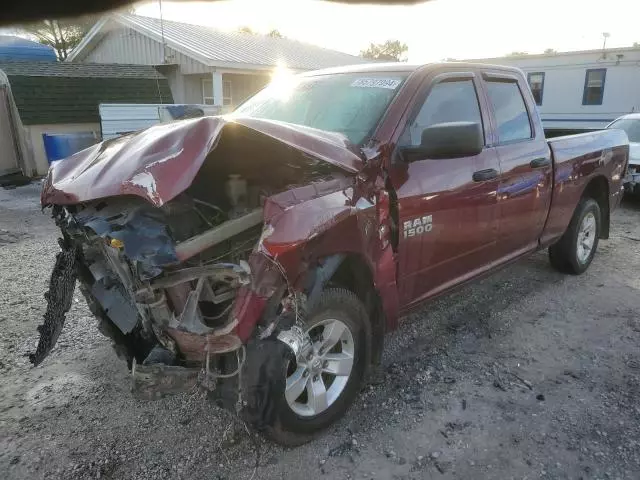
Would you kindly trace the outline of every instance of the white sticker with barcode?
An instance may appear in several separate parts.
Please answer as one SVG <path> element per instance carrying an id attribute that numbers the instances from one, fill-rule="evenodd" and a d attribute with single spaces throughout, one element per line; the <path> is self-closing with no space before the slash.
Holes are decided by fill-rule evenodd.
<path id="1" fill-rule="evenodd" d="M 400 84 L 402 80 L 395 78 L 377 78 L 373 77 L 371 78 L 359 78 L 353 81 L 351 84 L 352 87 L 370 88 L 378 88 L 393 89 L 397 88 Z"/>

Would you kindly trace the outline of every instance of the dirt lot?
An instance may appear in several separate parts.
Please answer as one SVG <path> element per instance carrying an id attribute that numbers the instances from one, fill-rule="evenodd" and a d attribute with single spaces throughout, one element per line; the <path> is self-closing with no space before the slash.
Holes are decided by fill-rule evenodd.
<path id="1" fill-rule="evenodd" d="M 105 338 L 98 333 L 86 306 L 78 295 L 56 349 L 40 368 L 31 369 L 24 355 L 36 345 L 36 328 L 45 309 L 43 296 L 56 250 L 56 232 L 51 220 L 38 209 L 38 185 L 0 191 L 0 375 L 0 477 L 8 479 L 44 478 L 189 479 L 441 478 L 486 479 L 535 478 L 640 479 L 640 255 L 640 201 L 628 202 L 615 213 L 611 239 L 602 241 L 591 269 L 581 277 L 567 277 L 552 271 L 543 252 L 483 281 L 433 303 L 405 320 L 400 330 L 389 336 L 384 362 L 384 384 L 366 388 L 345 419 L 312 444 L 287 451 L 248 433 L 227 414 L 212 408 L 198 392 L 146 404 L 129 398 L 127 366 L 116 358 Z"/>

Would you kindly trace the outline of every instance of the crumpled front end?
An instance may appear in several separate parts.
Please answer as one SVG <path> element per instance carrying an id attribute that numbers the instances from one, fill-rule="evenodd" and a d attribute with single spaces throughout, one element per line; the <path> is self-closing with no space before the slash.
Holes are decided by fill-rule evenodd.
<path id="1" fill-rule="evenodd" d="M 220 221 L 220 212 L 212 208 L 201 208 L 185 195 L 160 210 L 136 198 L 116 198 L 79 206 L 53 208 L 53 215 L 63 234 L 62 250 L 52 276 L 51 290 L 48 295 L 49 303 L 62 306 L 54 311 L 62 324 L 61 312 L 69 309 L 68 292 L 76 277 L 93 313 L 99 318 L 101 330 L 113 339 L 119 352 L 126 358 L 129 364 L 145 362 L 154 349 L 162 349 L 173 359 L 170 364 L 178 363 L 187 366 L 202 362 L 208 355 L 236 351 L 243 344 L 234 329 L 239 321 L 230 314 L 237 290 L 242 286 L 251 284 L 251 270 L 247 262 L 262 232 L 262 213 L 260 208 L 210 228 Z M 34 364 L 40 363 L 51 347 L 43 334 L 42 345 L 32 359 Z M 58 325 L 50 331 L 59 331 L 62 325 Z M 198 244 L 198 253 L 192 246 Z"/>
<path id="2" fill-rule="evenodd" d="M 282 230 L 273 233 L 278 221 L 301 246 L 312 235 L 301 225 L 296 236 L 296 227 L 280 219 L 291 215 L 293 209 L 311 201 L 338 194 L 338 209 L 350 210 L 344 191 L 354 186 L 355 178 L 338 167 L 319 161 L 302 152 L 264 137 L 250 137 L 254 145 L 245 144 L 243 155 L 238 154 L 237 138 L 221 139 L 188 189 L 159 206 L 138 195 L 113 196 L 69 204 L 52 204 L 52 214 L 62 233 L 61 249 L 47 296 L 48 307 L 38 347 L 30 361 L 39 365 L 51 350 L 64 324 L 76 278 L 92 313 L 97 317 L 99 329 L 112 340 L 117 353 L 125 358 L 133 373 L 133 392 L 140 398 L 152 399 L 200 385 L 209 390 L 225 407 L 252 410 L 254 419 L 262 419 L 270 408 L 268 388 L 276 388 L 264 379 L 274 373 L 295 347 L 277 339 L 277 334 L 294 326 L 302 308 L 293 277 L 289 279 L 287 271 L 299 271 L 301 267 L 281 264 L 277 255 L 263 246 L 268 237 L 278 238 Z M 287 243 L 285 259 L 293 260 L 296 245 Z"/>

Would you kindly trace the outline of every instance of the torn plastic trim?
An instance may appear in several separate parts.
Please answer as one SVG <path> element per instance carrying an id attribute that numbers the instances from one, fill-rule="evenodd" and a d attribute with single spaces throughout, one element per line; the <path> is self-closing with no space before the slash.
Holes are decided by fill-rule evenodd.
<path id="1" fill-rule="evenodd" d="M 114 199 L 108 202 L 104 201 L 86 205 L 82 209 L 75 213 L 67 215 L 67 229 L 80 228 L 88 229 L 104 240 L 105 246 L 107 242 L 118 246 L 129 260 L 138 264 L 138 271 L 141 279 L 149 279 L 159 275 L 162 271 L 161 267 L 177 263 L 178 259 L 170 232 L 166 223 L 158 218 L 158 211 L 148 204 L 127 202 L 120 199 Z"/>
<path id="2" fill-rule="evenodd" d="M 65 239 L 58 239 L 62 251 L 57 254 L 55 264 L 50 278 L 49 289 L 45 296 L 47 307 L 44 317 L 44 323 L 37 328 L 40 335 L 36 351 L 28 355 L 31 363 L 35 366 L 39 365 L 48 355 L 55 345 L 64 325 L 67 311 L 71 308 L 77 275 L 76 265 L 79 253 L 78 248 Z"/>
<path id="3" fill-rule="evenodd" d="M 311 306 L 319 297 L 326 284 L 337 270 L 345 258 L 345 254 L 336 254 L 328 257 L 323 260 L 323 264 L 315 269 L 315 280 L 308 297 L 308 302 Z"/>

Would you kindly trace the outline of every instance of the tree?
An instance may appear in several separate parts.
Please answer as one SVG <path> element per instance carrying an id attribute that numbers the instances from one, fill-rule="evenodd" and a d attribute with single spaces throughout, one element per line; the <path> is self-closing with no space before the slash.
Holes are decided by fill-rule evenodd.
<path id="1" fill-rule="evenodd" d="M 548 49 L 544 50 L 544 54 L 556 54 L 557 52 L 558 51 L 552 48 L 546 48 Z"/>
<path id="2" fill-rule="evenodd" d="M 284 36 L 276 29 L 274 29 L 267 33 L 268 38 L 269 37 L 276 38 L 284 38 Z"/>
<path id="3" fill-rule="evenodd" d="M 640 47 L 640 42 L 634 42 L 632 46 L 635 47 Z"/>
<path id="4" fill-rule="evenodd" d="M 65 20 L 47 19 L 24 25 L 19 29 L 23 32 L 36 37 L 37 41 L 43 44 L 53 47 L 59 60 L 64 61 L 72 50 L 78 45 L 84 36 L 98 20 L 100 16 L 87 16 L 79 18 Z"/>
<path id="5" fill-rule="evenodd" d="M 514 51 L 510 53 L 506 56 L 521 56 L 528 55 L 528 53 L 526 52 L 518 51 Z"/>
<path id="6" fill-rule="evenodd" d="M 238 32 L 240 33 L 253 35 L 255 33 L 250 27 L 246 26 L 243 26 L 238 28 Z"/>
<path id="7" fill-rule="evenodd" d="M 377 44 L 371 43 L 367 49 L 360 52 L 360 56 L 364 58 L 376 60 L 396 61 L 406 61 L 405 53 L 408 51 L 408 46 L 398 40 L 388 40 L 382 44 Z"/>

